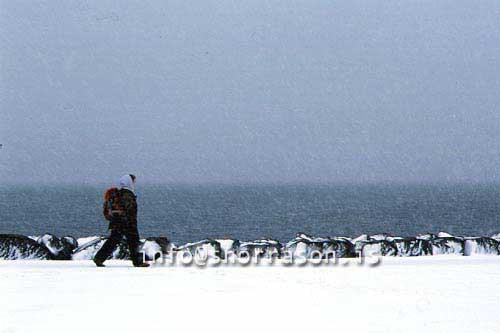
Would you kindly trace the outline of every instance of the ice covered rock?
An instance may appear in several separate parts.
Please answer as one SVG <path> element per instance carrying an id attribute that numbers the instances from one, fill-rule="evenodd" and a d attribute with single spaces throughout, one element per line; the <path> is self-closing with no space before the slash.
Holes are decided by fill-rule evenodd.
<path id="1" fill-rule="evenodd" d="M 354 245 L 356 254 L 361 252 L 362 242 L 365 241 L 369 240 L 369 236 L 367 234 L 363 234 L 359 236 L 351 240 L 353 241 L 351 241 Z"/>
<path id="2" fill-rule="evenodd" d="M 393 242 L 397 249 L 397 255 L 402 257 L 411 256 L 415 256 L 432 255 L 432 245 L 430 240 L 423 239 L 419 239 L 415 237 L 410 237 L 406 238 L 394 238 Z"/>
<path id="3" fill-rule="evenodd" d="M 296 238 L 286 243 L 284 249 L 288 253 L 294 257 L 307 258 L 311 258 L 317 253 L 321 254 L 322 259 L 325 256 L 334 257 L 333 252 L 329 255 L 325 252 L 328 248 L 330 240 L 326 238 L 312 237 L 308 235 L 304 234 L 298 234 Z"/>
<path id="4" fill-rule="evenodd" d="M 141 245 L 141 249 L 140 250 L 141 254 L 143 254 L 146 261 L 159 260 L 163 255 L 162 247 L 155 241 L 146 239 Z"/>
<path id="5" fill-rule="evenodd" d="M 72 260 L 91 260 L 102 246 L 107 238 L 103 236 L 94 236 L 78 239 L 79 247 L 73 251 Z M 107 259 L 130 259 L 130 254 L 127 244 L 126 244 L 125 240 L 122 240 L 113 252 Z"/>
<path id="6" fill-rule="evenodd" d="M 361 241 L 359 246 L 360 250 L 360 256 L 364 257 L 371 256 L 397 256 L 397 249 L 396 245 L 392 242 L 387 240 L 369 240 L 367 241 Z"/>
<path id="7" fill-rule="evenodd" d="M 77 238 L 78 247 L 79 247 L 97 239 L 98 238 L 104 237 L 105 236 L 100 236 L 92 235 L 94 236 L 89 236 L 85 237 Z"/>
<path id="8" fill-rule="evenodd" d="M 74 250 L 78 247 L 78 243 L 77 241 L 74 237 L 70 236 L 65 236 L 61 238 L 61 242 L 63 242 L 65 246 L 69 248 L 72 252 Z"/>
<path id="9" fill-rule="evenodd" d="M 496 240 L 500 240 L 500 233 L 496 233 L 492 235 L 489 237 Z"/>
<path id="10" fill-rule="evenodd" d="M 386 233 L 379 233 L 381 234 L 376 234 L 369 236 L 369 239 L 372 240 L 385 240 L 392 241 L 394 237 L 394 236 L 391 235 Z"/>
<path id="11" fill-rule="evenodd" d="M 233 239 L 217 239 L 217 242 L 220 244 L 221 248 L 221 257 L 223 258 L 227 258 L 230 253 L 234 254 L 238 253 L 241 243 L 239 240 Z"/>
<path id="12" fill-rule="evenodd" d="M 45 246 L 40 244 L 34 240 L 28 237 L 20 235 L 4 234 L 0 234 L 0 259 L 11 260 L 26 259 L 30 259 L 49 260 L 53 258 L 52 254 L 50 252 Z"/>
<path id="13" fill-rule="evenodd" d="M 464 244 L 464 256 L 477 255 L 500 255 L 500 242 L 492 238 L 484 237 L 466 237 Z"/>
<path id="14" fill-rule="evenodd" d="M 282 246 L 280 242 L 276 240 L 268 239 L 261 240 L 257 240 L 249 242 L 242 242 L 239 247 L 238 252 L 241 255 L 249 255 L 250 257 L 267 258 L 280 258 L 282 253 Z"/>
<path id="15" fill-rule="evenodd" d="M 431 240 L 432 250 L 432 255 L 445 255 L 443 254 L 464 255 L 464 241 L 462 238 L 454 237 L 438 237 Z"/>
<path id="16" fill-rule="evenodd" d="M 198 242 L 192 243 L 188 243 L 176 248 L 176 251 L 181 253 L 182 256 L 184 253 L 188 253 L 193 256 L 199 259 L 210 258 L 222 258 L 221 251 L 221 247 L 220 243 L 215 240 L 207 239 Z"/>
<path id="17" fill-rule="evenodd" d="M 140 251 L 145 255 L 145 259 L 149 261 L 153 260 L 157 260 L 162 257 L 168 255 L 173 252 L 174 245 L 165 237 L 150 237 L 141 241 L 141 247 Z"/>
<path id="18" fill-rule="evenodd" d="M 46 233 L 38 238 L 37 241 L 39 244 L 43 245 L 52 253 L 53 259 L 58 260 L 71 260 L 72 252 L 74 248 L 72 244 L 67 240 L 63 241 L 50 233 Z"/>
<path id="19" fill-rule="evenodd" d="M 356 257 L 355 245 L 354 244 L 351 240 L 345 237 L 336 237 L 331 239 L 334 241 L 334 248 L 336 255 L 337 258 L 347 258 Z"/>
<path id="20" fill-rule="evenodd" d="M 171 243 L 169 239 L 165 237 L 149 237 L 145 240 L 148 241 L 153 241 L 157 243 L 160 247 L 163 254 L 168 254 L 172 252 L 173 248 L 175 248 L 175 244 Z"/>
<path id="21" fill-rule="evenodd" d="M 193 243 L 188 243 L 177 248 L 165 237 L 151 237 L 141 241 L 141 248 L 145 255 L 147 260 L 157 259 L 163 255 L 188 253 L 198 257 L 228 259 L 228 254 L 247 255 L 258 258 L 282 258 L 289 255 L 299 258 L 336 258 L 354 257 L 358 255 L 378 254 L 382 256 L 411 256 L 451 254 L 458 255 L 500 255 L 500 234 L 496 234 L 489 237 L 460 237 L 452 236 L 448 233 L 441 232 L 437 234 L 422 234 L 415 237 L 397 237 L 384 233 L 369 236 L 365 234 L 353 239 L 345 237 L 314 237 L 300 233 L 292 240 L 283 245 L 278 240 L 266 239 L 244 242 L 234 239 L 208 239 Z M 25 258 L 91 260 L 102 246 L 107 237 L 94 236 L 76 239 L 70 236 L 60 238 L 48 233 L 38 237 L 33 236 L 29 237 L 17 235 L 1 235 L 0 242 L 0 258 L 9 259 Z M 109 258 L 118 259 L 130 259 L 128 246 L 124 238 Z"/>
<path id="22" fill-rule="evenodd" d="M 355 252 L 354 245 L 348 240 L 344 238 L 335 238 L 337 239 L 330 238 L 312 237 L 305 234 L 298 234 L 296 238 L 288 242 L 285 246 L 285 250 L 294 257 L 309 258 L 315 257 L 319 253 L 322 258 L 330 258 L 335 257 L 339 258 L 355 256 Z"/>
<path id="23" fill-rule="evenodd" d="M 430 233 L 428 234 L 421 234 L 415 237 L 418 239 L 427 240 L 432 240 L 438 237 L 434 234 Z"/>

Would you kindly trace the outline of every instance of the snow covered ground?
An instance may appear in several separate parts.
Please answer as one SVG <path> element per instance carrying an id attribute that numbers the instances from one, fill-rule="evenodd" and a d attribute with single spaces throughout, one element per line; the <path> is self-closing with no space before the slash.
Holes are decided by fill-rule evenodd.
<path id="1" fill-rule="evenodd" d="M 132 268 L 129 261 L 107 261 L 107 268 L 96 268 L 91 261 L 0 261 L 0 332 L 100 332 L 108 328 L 114 332 L 239 332 L 274 331 L 293 332 L 350 330 L 354 332 L 498 332 L 500 328 L 500 256 L 428 256 L 407 258 L 386 257 L 378 267 L 356 266 L 354 258 L 349 266 L 292 267 L 274 266 L 226 266 L 212 267 L 156 266 L 148 268 Z"/>

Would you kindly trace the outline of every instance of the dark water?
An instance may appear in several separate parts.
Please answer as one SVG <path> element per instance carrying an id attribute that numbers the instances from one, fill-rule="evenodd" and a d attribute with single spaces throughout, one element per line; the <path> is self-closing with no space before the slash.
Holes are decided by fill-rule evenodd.
<path id="1" fill-rule="evenodd" d="M 444 231 L 459 235 L 489 235 L 500 230 L 500 185 L 392 186 L 371 185 L 367 186 L 184 186 L 138 187 L 139 227 L 142 236 L 166 236 L 179 243 L 214 237 L 230 237 L 247 240 L 269 237 L 284 241 L 294 237 L 298 231 L 320 236 L 357 236 L 363 233 L 376 233 L 385 232 L 402 236 L 408 236 L 422 233 Z M 68 234 L 78 237 L 106 233 L 107 224 L 101 216 L 102 199 L 105 187 L 67 187 L 0 187 L 0 233 L 16 233 L 28 235 L 36 235 L 48 232 L 61 236 Z"/>

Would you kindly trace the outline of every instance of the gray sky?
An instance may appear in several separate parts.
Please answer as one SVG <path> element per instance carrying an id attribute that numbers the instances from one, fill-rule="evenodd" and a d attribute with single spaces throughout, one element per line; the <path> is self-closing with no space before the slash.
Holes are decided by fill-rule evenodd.
<path id="1" fill-rule="evenodd" d="M 127 170 L 136 173 L 143 182 L 225 183 L 272 182 L 303 183 L 368 182 L 499 181 L 500 166 L 500 1 L 223 1 L 61 1 L 0 1 L 0 144 L 0 173 L 3 183 L 71 182 L 90 183 L 111 181 Z"/>

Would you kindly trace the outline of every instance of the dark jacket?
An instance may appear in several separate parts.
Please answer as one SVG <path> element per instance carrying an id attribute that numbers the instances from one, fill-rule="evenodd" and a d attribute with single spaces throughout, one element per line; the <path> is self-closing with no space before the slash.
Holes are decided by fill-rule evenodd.
<path id="1" fill-rule="evenodd" d="M 136 225 L 137 223 L 137 205 L 136 196 L 132 191 L 125 189 L 121 189 L 120 191 L 122 195 L 121 202 L 122 202 L 125 213 L 126 221 L 128 224 L 132 224 Z"/>
<path id="2" fill-rule="evenodd" d="M 112 217 L 110 220 L 109 229 L 127 226 L 125 225 L 136 226 L 137 224 L 137 203 L 135 194 L 131 191 L 127 189 L 120 189 L 120 205 L 123 211 L 123 215 L 118 217 Z M 103 210 L 106 217 L 107 206 L 107 202 L 105 202 Z"/>

